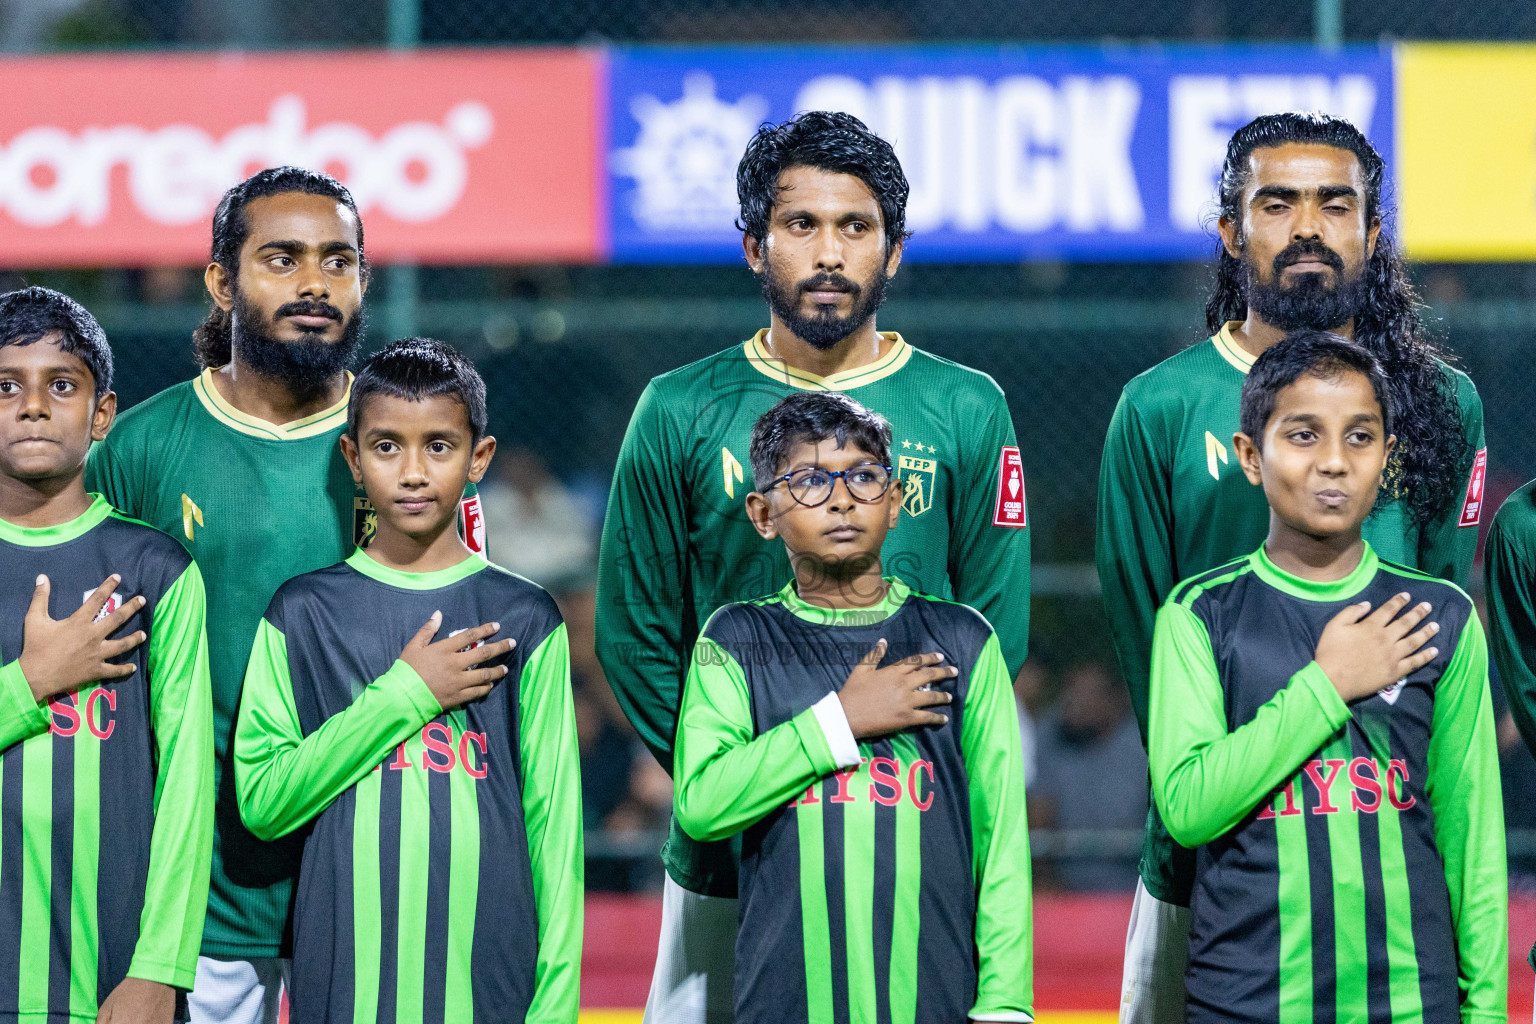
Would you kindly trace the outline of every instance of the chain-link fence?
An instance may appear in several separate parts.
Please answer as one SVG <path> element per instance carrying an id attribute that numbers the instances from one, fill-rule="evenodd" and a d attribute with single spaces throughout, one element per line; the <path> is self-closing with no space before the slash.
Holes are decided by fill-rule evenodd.
<path id="1" fill-rule="evenodd" d="M 769 4 L 748 0 L 572 0 L 559 4 L 462 0 L 6 0 L 0 34 L 14 49 L 120 46 L 345 46 L 385 44 L 404 28 L 425 44 L 648 42 L 796 41 L 853 42 L 908 40 L 960 41 L 1169 40 L 1377 40 L 1383 37 L 1422 39 L 1527 39 L 1536 34 L 1536 10 L 1527 0 L 1372 2 L 1361 0 L 1275 0 L 1261 5 L 1238 0 L 1193 0 L 1187 3 L 1146 4 L 1115 0 L 1083 0 L 1070 4 L 1021 3 L 1010 0 L 800 0 Z"/>

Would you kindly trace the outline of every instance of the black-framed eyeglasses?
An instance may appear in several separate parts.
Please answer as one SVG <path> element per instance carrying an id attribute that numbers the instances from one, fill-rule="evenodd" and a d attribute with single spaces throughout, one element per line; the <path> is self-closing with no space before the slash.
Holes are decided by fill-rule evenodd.
<path id="1" fill-rule="evenodd" d="M 817 467 L 800 469 L 773 480 L 764 488 L 765 492 L 787 482 L 790 496 L 803 507 L 816 507 L 825 503 L 832 495 L 836 479 L 842 478 L 848 491 L 854 499 L 864 503 L 876 502 L 886 494 L 893 480 L 891 464 L 863 463 L 842 471 L 830 471 Z"/>

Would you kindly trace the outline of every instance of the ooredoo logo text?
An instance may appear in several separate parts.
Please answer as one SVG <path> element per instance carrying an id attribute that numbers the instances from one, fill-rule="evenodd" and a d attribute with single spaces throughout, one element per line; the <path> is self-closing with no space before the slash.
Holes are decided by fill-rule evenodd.
<path id="1" fill-rule="evenodd" d="M 146 220 L 170 227 L 206 222 L 224 189 L 262 167 L 291 164 L 333 173 L 349 187 L 362 213 L 377 209 L 395 220 L 411 223 L 429 222 L 449 212 L 463 198 L 470 173 L 469 153 L 490 143 L 497 125 L 487 105 L 469 98 L 448 105 L 439 121 L 405 120 L 377 133 L 345 119 L 312 123 L 303 97 L 292 93 L 275 96 L 262 120 L 238 125 L 219 135 L 191 123 L 91 125 L 76 131 L 45 124 L 30 126 L 0 143 L 0 211 L 19 224 L 42 228 L 70 223 L 86 227 L 101 224 L 112 213 L 113 181 L 121 174 L 129 199 Z"/>

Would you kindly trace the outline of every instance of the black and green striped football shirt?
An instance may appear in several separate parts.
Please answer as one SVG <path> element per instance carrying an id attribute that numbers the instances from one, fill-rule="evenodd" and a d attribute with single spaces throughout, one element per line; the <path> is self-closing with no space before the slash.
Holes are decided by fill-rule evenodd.
<path id="1" fill-rule="evenodd" d="M 964 605 L 920 595 L 892 576 L 884 601 L 869 608 L 832 610 L 802 602 L 791 583 L 771 598 L 723 607 L 709 619 L 690 661 L 675 752 L 676 818 L 695 838 L 709 842 L 742 832 L 735 993 L 736 1024 L 867 1022 L 871 1024 L 919 1024 L 973 1020 L 1024 1022 L 1033 1020 L 1030 870 L 1020 738 L 1008 670 L 996 636 L 982 616 Z M 840 763 L 819 718 L 818 704 L 842 688 L 855 664 L 883 637 L 889 644 L 885 663 L 936 650 L 958 669 L 946 725 L 853 744 L 845 723 L 846 759 Z"/>
<path id="2" fill-rule="evenodd" d="M 552 598 L 536 585 L 473 556 L 437 573 L 411 573 L 385 568 L 359 549 L 344 563 L 298 577 L 279 589 L 258 629 L 235 734 L 235 772 L 241 815 L 254 834 L 270 839 L 314 822 L 305 840 L 294 914 L 294 963 L 290 993 L 295 1020 L 391 1024 L 517 1021 L 569 1024 L 577 1015 L 583 875 L 579 774 L 566 630 Z M 507 676 L 488 696 L 445 713 L 420 677 L 398 655 L 437 609 L 444 613 L 439 638 L 491 621 L 516 641 Z"/>
<path id="3" fill-rule="evenodd" d="M 1368 544 L 1358 567 L 1343 579 L 1320 584 L 1280 571 L 1263 550 L 1178 585 L 1158 616 L 1153 648 L 1149 742 L 1154 795 L 1172 838 L 1196 851 L 1187 987 L 1189 1022 L 1272 1021 L 1289 1024 L 1504 1021 L 1507 982 L 1507 886 L 1501 799 L 1484 638 L 1470 599 L 1453 584 L 1378 559 Z M 1404 591 L 1431 605 L 1439 653 L 1431 663 L 1368 698 L 1346 705 L 1313 657 L 1327 622 L 1349 604 L 1367 600 L 1374 608 Z"/>
<path id="4" fill-rule="evenodd" d="M 203 586 L 197 567 L 177 542 L 141 523 L 123 517 L 98 495 L 85 513 L 66 524 L 28 530 L 0 520 L 0 874 L 0 1020 L 18 1022 L 95 1021 L 101 1002 L 128 976 L 188 989 L 192 987 L 206 906 L 213 830 L 213 738 Z M 130 677 L 92 684 L 43 706 L 36 703 L 18 661 L 23 648 L 24 621 L 38 574 L 50 577 L 49 615 L 66 619 L 113 572 L 122 577 L 104 612 L 142 595 L 146 602 L 117 635 L 145 630 L 148 640 L 118 660 L 137 666 Z"/>

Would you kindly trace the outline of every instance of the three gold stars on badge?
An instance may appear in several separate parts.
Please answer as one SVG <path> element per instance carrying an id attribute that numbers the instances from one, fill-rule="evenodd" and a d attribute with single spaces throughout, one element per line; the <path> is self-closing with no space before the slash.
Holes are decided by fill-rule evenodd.
<path id="1" fill-rule="evenodd" d="M 925 446 L 919 442 L 915 443 L 909 440 L 902 440 L 902 447 L 905 449 L 912 449 L 915 447 L 916 451 L 921 452 L 925 451 L 930 454 L 934 454 L 936 450 L 933 446 Z"/>

